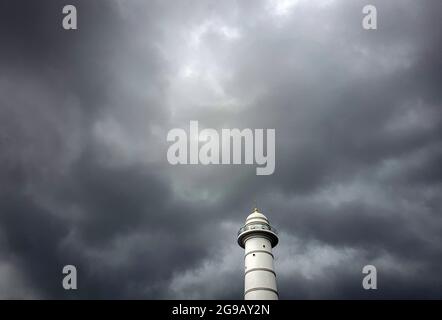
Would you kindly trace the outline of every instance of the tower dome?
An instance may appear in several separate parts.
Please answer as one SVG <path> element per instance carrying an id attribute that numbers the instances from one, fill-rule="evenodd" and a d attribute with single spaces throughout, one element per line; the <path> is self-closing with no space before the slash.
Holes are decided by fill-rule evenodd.
<path id="1" fill-rule="evenodd" d="M 263 214 L 259 212 L 258 208 L 254 208 L 253 212 L 246 218 L 246 224 L 256 221 L 258 221 L 260 220 L 265 223 L 268 223 L 268 221 L 267 217 Z"/>

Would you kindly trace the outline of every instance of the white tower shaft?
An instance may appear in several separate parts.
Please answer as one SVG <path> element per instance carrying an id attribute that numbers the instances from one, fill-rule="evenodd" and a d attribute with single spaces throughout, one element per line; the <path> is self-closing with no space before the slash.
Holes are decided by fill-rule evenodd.
<path id="1" fill-rule="evenodd" d="M 274 300 L 278 299 L 278 295 L 276 283 L 276 274 L 274 270 L 274 257 L 271 249 L 278 243 L 278 238 L 275 230 L 270 225 L 266 217 L 256 209 L 247 219 L 245 224 L 240 230 L 238 234 L 238 244 L 245 249 L 245 279 L 244 300 Z"/>

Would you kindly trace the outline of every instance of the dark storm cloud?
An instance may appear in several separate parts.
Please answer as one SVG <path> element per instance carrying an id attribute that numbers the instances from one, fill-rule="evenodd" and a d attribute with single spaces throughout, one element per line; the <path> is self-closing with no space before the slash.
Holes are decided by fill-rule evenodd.
<path id="1" fill-rule="evenodd" d="M 441 77 L 442 72 L 439 54 L 442 48 L 440 21 L 442 6 L 439 1 L 373 1 L 379 12 L 379 30 L 367 32 L 360 27 L 364 1 L 299 1 L 287 6 L 271 1 L 244 2 L 216 1 L 169 2 L 159 1 L 71 1 L 79 11 L 79 31 L 64 31 L 61 27 L 62 1 L 3 1 L 0 8 L 0 298 L 242 298 L 242 253 L 234 238 L 255 199 L 280 232 L 280 243 L 275 252 L 281 298 L 439 298 L 442 293 L 438 266 L 442 263 L 441 236 Z M 166 134 L 173 126 L 187 128 L 189 120 L 200 120 L 201 127 L 226 128 L 276 128 L 276 172 L 271 176 L 256 176 L 253 167 L 171 167 L 166 160 Z M 61 289 L 61 268 L 66 264 L 75 264 L 79 270 L 79 290 L 74 293 Z M 361 290 L 362 267 L 368 263 L 378 266 L 379 290 L 373 293 Z"/>

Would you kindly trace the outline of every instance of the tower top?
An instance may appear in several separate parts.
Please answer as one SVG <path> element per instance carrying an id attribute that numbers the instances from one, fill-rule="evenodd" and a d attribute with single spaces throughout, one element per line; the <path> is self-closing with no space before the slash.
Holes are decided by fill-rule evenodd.
<path id="1" fill-rule="evenodd" d="M 247 239 L 252 236 L 262 236 L 268 238 L 271 242 L 273 248 L 278 242 L 278 238 L 276 230 L 271 226 L 269 221 L 266 216 L 262 213 L 257 210 L 259 209 L 255 207 L 252 213 L 247 216 L 244 226 L 239 229 L 238 236 L 238 244 L 244 248 L 244 244 Z"/>
<path id="2" fill-rule="evenodd" d="M 252 213 L 247 216 L 245 224 L 249 224 L 253 222 L 260 223 L 269 224 L 269 222 L 267 218 L 263 213 L 259 212 L 258 208 L 254 208 Z"/>

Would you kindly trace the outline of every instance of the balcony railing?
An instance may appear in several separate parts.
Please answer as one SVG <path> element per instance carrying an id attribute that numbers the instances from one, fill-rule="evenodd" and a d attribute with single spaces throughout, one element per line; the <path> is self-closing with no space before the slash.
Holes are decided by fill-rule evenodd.
<path id="1" fill-rule="evenodd" d="M 272 228 L 271 226 L 263 224 L 251 224 L 253 225 L 244 226 L 239 229 L 238 234 L 238 235 L 242 233 L 243 232 L 251 230 L 268 230 L 276 234 L 278 234 L 275 228 Z"/>

